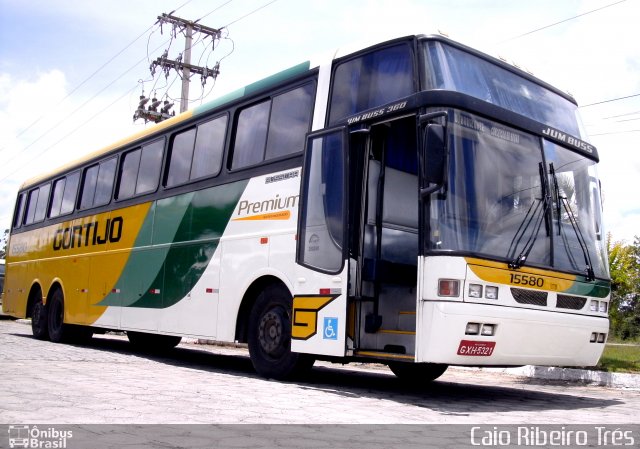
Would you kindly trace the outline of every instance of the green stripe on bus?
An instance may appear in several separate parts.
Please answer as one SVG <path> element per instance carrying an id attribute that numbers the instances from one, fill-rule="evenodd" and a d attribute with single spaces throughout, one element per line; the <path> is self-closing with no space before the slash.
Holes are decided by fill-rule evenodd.
<path id="1" fill-rule="evenodd" d="M 153 247 L 139 247 L 133 250 L 117 283 L 120 293 L 108 295 L 99 305 L 148 308 L 166 308 L 178 302 L 186 296 L 198 281 L 211 261 L 223 233 L 249 180 L 243 180 L 238 182 L 189 193 L 175 197 L 159 200 L 149 213 L 145 225 L 149 220 L 154 220 Z"/>

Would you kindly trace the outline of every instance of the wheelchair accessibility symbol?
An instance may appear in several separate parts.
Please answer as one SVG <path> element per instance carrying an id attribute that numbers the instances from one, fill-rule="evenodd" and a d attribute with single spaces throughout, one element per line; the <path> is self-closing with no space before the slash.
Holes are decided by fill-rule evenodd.
<path id="1" fill-rule="evenodd" d="M 338 324 L 338 317 L 324 317 L 323 335 L 323 339 L 333 340 L 337 340 Z"/>

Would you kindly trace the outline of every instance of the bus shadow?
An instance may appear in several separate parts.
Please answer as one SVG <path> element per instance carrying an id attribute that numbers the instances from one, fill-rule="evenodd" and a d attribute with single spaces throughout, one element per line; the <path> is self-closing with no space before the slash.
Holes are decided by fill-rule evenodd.
<path id="1" fill-rule="evenodd" d="M 302 378 L 285 382 L 298 387 L 303 392 L 312 390 L 325 392 L 342 397 L 380 399 L 432 410 L 441 414 L 462 417 L 480 413 L 498 413 L 531 412 L 556 410 L 569 411 L 588 409 L 599 409 L 624 404 L 621 400 L 598 398 L 547 391 L 536 391 L 524 387 L 528 384 L 553 385 L 548 382 L 531 379 L 514 380 L 514 386 L 496 386 L 467 383 L 466 379 L 450 380 L 446 372 L 441 379 L 422 386 L 409 385 L 382 369 L 378 372 L 345 368 L 338 365 L 332 366 L 316 366 Z M 209 372 L 262 380 L 255 372 L 247 354 L 220 354 L 196 345 L 183 345 L 161 354 L 137 350 L 124 339 L 94 337 L 85 344 L 76 346 L 96 350 L 135 356 L 169 365 Z M 34 338 L 24 334 L 13 334 L 20 337 Z M 560 383 L 566 388 L 568 383 Z"/>

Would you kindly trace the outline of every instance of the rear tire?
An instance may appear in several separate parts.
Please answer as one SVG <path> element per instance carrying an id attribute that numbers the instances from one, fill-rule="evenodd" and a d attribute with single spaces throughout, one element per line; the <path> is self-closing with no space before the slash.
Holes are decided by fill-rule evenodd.
<path id="1" fill-rule="evenodd" d="M 42 340 L 49 340 L 48 323 L 48 309 L 45 304 L 43 304 L 40 292 L 40 299 L 37 299 L 32 306 L 30 311 L 32 332 L 35 339 Z"/>
<path id="2" fill-rule="evenodd" d="M 64 297 L 62 292 L 60 289 L 56 289 L 48 302 L 48 328 L 50 341 L 57 343 L 63 342 L 67 336 L 68 332 L 68 325 L 64 324 Z"/>
<path id="3" fill-rule="evenodd" d="M 257 373 L 263 377 L 277 379 L 285 379 L 302 374 L 310 370 L 316 360 L 310 355 L 291 352 L 291 335 L 292 297 L 284 286 L 275 284 L 266 287 L 258 297 L 250 313 L 248 335 L 248 344 L 251 361 Z"/>
<path id="4" fill-rule="evenodd" d="M 440 377 L 447 370 L 448 366 L 444 364 L 424 363 L 416 363 L 397 362 L 389 364 L 389 367 L 394 374 L 400 379 L 412 385 L 418 385 L 428 383 L 433 381 Z"/>
<path id="5" fill-rule="evenodd" d="M 175 348 L 180 342 L 182 337 L 176 336 L 154 334 L 132 331 L 127 331 L 127 336 L 131 344 L 139 350 L 151 352 L 162 352 Z"/>

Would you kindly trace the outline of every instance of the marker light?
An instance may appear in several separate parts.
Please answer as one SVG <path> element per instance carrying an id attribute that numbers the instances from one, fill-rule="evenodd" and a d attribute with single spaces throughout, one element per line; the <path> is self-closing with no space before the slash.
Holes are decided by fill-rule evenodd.
<path id="1" fill-rule="evenodd" d="M 492 324 L 483 324 L 482 328 L 481 335 L 486 336 L 493 336 L 495 331 L 495 326 Z"/>
<path id="2" fill-rule="evenodd" d="M 600 343 L 604 343 L 606 338 L 606 334 L 602 333 L 599 333 L 597 342 Z"/>
<path id="3" fill-rule="evenodd" d="M 439 279 L 438 284 L 438 295 L 442 297 L 459 297 L 459 289 L 460 283 L 458 280 L 444 279 Z"/>
<path id="4" fill-rule="evenodd" d="M 598 301 L 596 300 L 591 300 L 590 305 L 590 311 L 595 312 L 599 311 L 598 310 Z"/>
<path id="5" fill-rule="evenodd" d="M 485 289 L 485 298 L 490 299 L 498 299 L 498 287 L 494 286 L 487 286 Z"/>
<path id="6" fill-rule="evenodd" d="M 594 332 L 592 334 L 591 332 L 590 341 L 591 343 L 595 343 L 597 339 L 598 334 Z"/>
<path id="7" fill-rule="evenodd" d="M 467 335 L 478 335 L 480 331 L 480 324 L 478 323 L 473 323 L 469 322 L 471 323 L 467 323 L 465 333 Z"/>
<path id="8" fill-rule="evenodd" d="M 469 287 L 469 297 L 472 298 L 481 298 L 482 296 L 482 292 L 483 288 L 482 285 L 476 284 L 470 284 Z"/>

